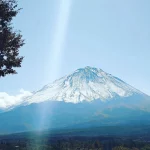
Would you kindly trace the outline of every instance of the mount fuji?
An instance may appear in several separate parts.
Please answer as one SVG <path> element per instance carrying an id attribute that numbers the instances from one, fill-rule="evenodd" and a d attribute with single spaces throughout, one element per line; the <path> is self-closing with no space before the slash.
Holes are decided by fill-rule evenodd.
<path id="1" fill-rule="evenodd" d="M 71 74 L 53 82 L 52 84 L 49 84 L 45 86 L 40 90 L 36 92 L 31 96 L 26 99 L 27 104 L 34 103 L 38 103 L 49 100 L 60 101 L 75 103 L 79 103 L 85 101 L 91 102 L 94 100 L 98 99 L 102 101 L 107 101 L 118 97 L 122 98 L 125 97 L 129 97 L 135 95 L 139 95 L 144 96 L 145 94 L 134 88 L 118 78 L 113 76 L 112 75 L 107 73 L 100 69 L 94 68 L 87 66 L 89 67 L 82 68 L 77 70 Z"/>
<path id="2" fill-rule="evenodd" d="M 3 120 L 0 124 L 0 133 L 10 133 L 28 131 L 37 130 L 54 129 L 71 128 L 75 129 L 80 128 L 90 128 L 103 126 L 130 125 L 150 125 L 150 97 L 133 87 L 126 83 L 120 79 L 109 74 L 100 69 L 89 67 L 85 67 L 75 71 L 71 74 L 55 81 L 52 83 L 45 86 L 40 90 L 34 93 L 30 96 L 24 98 L 21 103 L 12 108 L 7 111 L 0 113 L 0 120 Z"/>

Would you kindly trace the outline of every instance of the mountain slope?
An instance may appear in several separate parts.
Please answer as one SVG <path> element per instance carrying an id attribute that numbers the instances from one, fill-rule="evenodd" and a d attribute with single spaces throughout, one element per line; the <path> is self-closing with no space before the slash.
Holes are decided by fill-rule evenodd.
<path id="1" fill-rule="evenodd" d="M 123 81 L 103 71 L 104 70 L 88 67 L 77 70 L 71 74 L 53 82 L 52 84 L 48 84 L 40 90 L 33 93 L 33 95 L 25 98 L 23 103 L 16 107 L 4 113 L 0 113 L 0 134 L 5 133 L 10 133 L 28 131 L 37 130 L 70 128 L 74 129 L 78 128 L 90 128 L 104 126 L 125 126 L 136 125 L 140 126 L 145 125 L 150 125 L 150 98 L 145 94 L 134 88 Z"/>
<path id="2" fill-rule="evenodd" d="M 86 67 L 77 70 L 71 74 L 53 82 L 52 84 L 49 84 L 44 87 L 40 90 L 36 92 L 31 96 L 26 99 L 26 103 L 30 104 L 31 103 L 37 103 L 49 100 L 62 101 L 67 102 L 78 103 L 84 101 L 91 101 L 96 99 L 100 99 L 101 101 L 105 101 L 110 99 L 114 99 L 116 97 L 128 97 L 136 94 L 143 95 L 143 93 L 132 87 L 118 78 L 111 75 L 107 73 L 100 69 L 90 67 Z"/>
<path id="3" fill-rule="evenodd" d="M 71 128 L 74 129 L 85 128 L 89 128 L 105 126 L 124 126 L 141 125 L 139 126 L 146 125 L 150 125 L 150 111 L 146 109 L 141 107 L 141 101 L 145 101 L 145 99 L 139 99 L 134 97 L 127 98 L 121 99 L 104 102 L 97 100 L 90 102 L 90 103 L 85 101 L 81 103 L 68 103 L 61 101 L 49 101 L 40 103 L 36 103 L 25 106 L 21 106 L 14 109 L 10 111 L 0 114 L 0 121 L 1 119 L 0 128 L 0 134 L 2 134 L 28 131 L 39 130 L 52 129 L 50 130 L 56 129 L 56 130 L 65 128 L 67 129 Z M 138 106 L 133 102 L 139 102 Z M 132 104 L 130 101 L 133 100 Z"/>

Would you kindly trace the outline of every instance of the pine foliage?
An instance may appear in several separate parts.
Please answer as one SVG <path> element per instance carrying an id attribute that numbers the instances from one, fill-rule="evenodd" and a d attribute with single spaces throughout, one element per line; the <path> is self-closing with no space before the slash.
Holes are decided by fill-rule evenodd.
<path id="1" fill-rule="evenodd" d="M 19 49 L 24 45 L 24 41 L 22 38 L 22 34 L 21 36 L 20 31 L 14 31 L 14 30 L 12 26 L 12 19 L 17 15 L 20 10 L 21 9 L 17 9 L 17 5 L 18 7 L 16 0 L 0 0 L 0 77 L 3 77 L 8 74 L 16 74 L 17 72 L 16 73 L 15 67 L 21 67 L 21 65 L 23 58 L 22 56 L 19 56 Z"/>

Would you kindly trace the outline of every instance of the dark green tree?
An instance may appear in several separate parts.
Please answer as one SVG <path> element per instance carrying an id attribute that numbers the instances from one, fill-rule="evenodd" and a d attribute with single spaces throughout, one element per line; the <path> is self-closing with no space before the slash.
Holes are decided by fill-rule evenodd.
<path id="1" fill-rule="evenodd" d="M 12 19 L 17 15 L 20 10 L 20 9 L 16 8 L 18 7 L 16 0 L 0 0 L 0 77 L 3 77 L 8 74 L 15 74 L 17 73 L 15 69 L 15 67 L 21 67 L 21 65 L 23 58 L 22 56 L 19 56 L 19 49 L 24 45 L 24 41 L 22 38 L 22 34 L 21 36 L 20 31 L 14 31 L 13 27 L 12 26 Z"/>

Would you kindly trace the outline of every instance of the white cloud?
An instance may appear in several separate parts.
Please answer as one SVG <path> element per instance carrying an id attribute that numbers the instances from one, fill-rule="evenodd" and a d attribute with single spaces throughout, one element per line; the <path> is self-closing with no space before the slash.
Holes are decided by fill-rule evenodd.
<path id="1" fill-rule="evenodd" d="M 9 95 L 8 93 L 4 92 L 0 92 L 0 108 L 3 109 L 7 108 L 20 104 L 22 101 L 23 103 L 24 98 L 28 96 L 30 96 L 33 94 L 31 92 L 23 90 L 22 88 L 19 93 L 20 94 L 14 95 Z"/>

